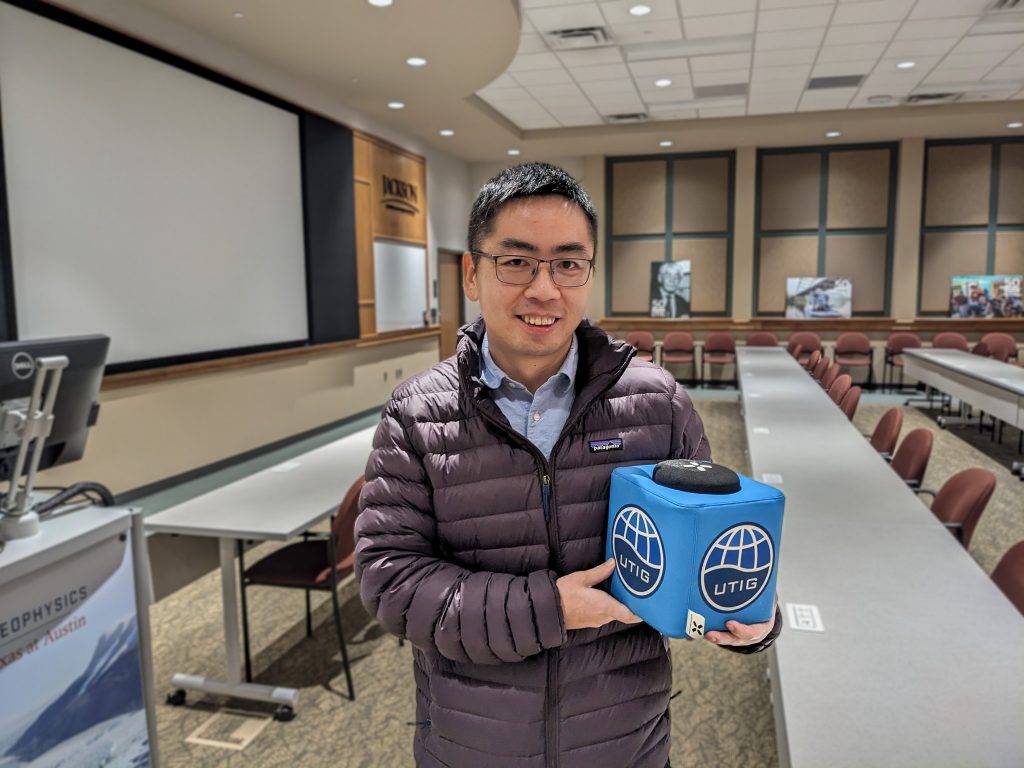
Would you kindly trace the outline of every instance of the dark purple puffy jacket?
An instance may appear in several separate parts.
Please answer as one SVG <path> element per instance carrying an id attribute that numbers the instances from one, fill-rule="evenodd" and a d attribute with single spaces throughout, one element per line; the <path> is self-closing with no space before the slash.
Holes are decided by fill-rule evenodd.
<path id="1" fill-rule="evenodd" d="M 398 386 L 386 407 L 368 464 L 357 527 L 356 573 L 365 605 L 386 629 L 413 642 L 419 726 L 413 748 L 418 766 L 468 768 L 664 768 L 668 762 L 671 667 L 666 641 L 651 626 L 612 623 L 596 630 L 565 630 L 555 580 L 559 576 L 600 564 L 604 558 L 610 472 L 614 467 L 673 458 L 710 457 L 701 421 L 687 396 L 666 370 L 632 359 L 635 350 L 585 322 L 578 328 L 579 354 L 575 401 L 549 463 L 529 441 L 516 433 L 478 380 L 483 322 L 464 327 L 457 355 Z M 589 441 L 620 437 L 622 451 L 591 452 Z"/>

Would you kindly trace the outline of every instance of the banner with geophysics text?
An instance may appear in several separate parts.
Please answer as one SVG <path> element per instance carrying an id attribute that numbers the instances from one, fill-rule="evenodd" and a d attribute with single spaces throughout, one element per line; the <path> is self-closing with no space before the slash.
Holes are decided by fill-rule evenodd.
<path id="1" fill-rule="evenodd" d="M 137 768 L 151 764 L 143 685 L 131 541 L 118 535 L 8 583 L 0 597 L 0 768 L 78 768 L 85 766 Z"/>

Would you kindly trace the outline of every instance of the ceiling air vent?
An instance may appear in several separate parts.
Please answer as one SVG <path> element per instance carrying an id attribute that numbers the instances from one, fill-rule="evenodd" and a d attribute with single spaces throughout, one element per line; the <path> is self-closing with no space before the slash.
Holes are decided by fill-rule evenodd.
<path id="1" fill-rule="evenodd" d="M 926 105 L 945 104 L 954 102 L 963 94 L 958 92 L 949 92 L 947 93 L 924 93 L 912 94 L 905 99 L 904 103 L 910 105 Z"/>
<path id="2" fill-rule="evenodd" d="M 544 33 L 549 46 L 552 50 L 576 50 L 608 46 L 614 42 L 606 29 L 600 26 L 592 26 L 551 31 Z"/>
<path id="3" fill-rule="evenodd" d="M 839 76 L 823 76 L 810 79 L 807 85 L 807 90 L 859 87 L 863 81 L 866 75 L 843 75 Z"/>
<path id="4" fill-rule="evenodd" d="M 987 8 L 988 11 L 1001 11 L 1018 9 L 1024 7 L 1024 0 L 993 0 Z"/>
<path id="5" fill-rule="evenodd" d="M 606 123 L 614 124 L 629 123 L 636 123 L 646 121 L 649 115 L 645 112 L 637 112 L 633 113 L 622 113 L 602 116 Z"/>

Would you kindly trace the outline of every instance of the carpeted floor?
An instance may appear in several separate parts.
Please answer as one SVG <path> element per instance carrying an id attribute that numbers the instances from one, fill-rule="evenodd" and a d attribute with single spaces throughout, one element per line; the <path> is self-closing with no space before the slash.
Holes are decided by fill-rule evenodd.
<path id="1" fill-rule="evenodd" d="M 191 694 L 185 708 L 158 703 L 159 746 L 164 766 L 261 766 L 367 768 L 411 766 L 414 708 L 410 650 L 380 631 L 362 608 L 351 579 L 341 589 L 340 596 L 358 700 L 349 703 L 328 601 L 315 595 L 314 636 L 306 639 L 301 592 L 254 588 L 249 593 L 257 682 L 294 686 L 301 690 L 296 719 L 288 723 L 271 722 L 243 752 L 186 744 L 184 739 L 227 702 L 217 697 Z M 705 765 L 768 768 L 777 765 L 766 656 L 738 656 L 701 642 L 673 641 L 674 687 L 681 692 L 672 703 L 673 728 L 672 763 L 676 768 Z M 179 672 L 222 677 L 223 663 L 219 573 L 212 572 L 153 606 L 154 663 L 159 700 L 170 690 L 170 675 Z M 1003 550 L 1024 537 L 1021 484 L 1006 469 L 960 439 L 954 431 L 936 431 L 936 444 L 925 484 L 934 488 L 955 471 L 970 466 L 985 466 L 998 474 L 998 488 L 976 532 L 970 552 L 986 571 L 991 571 Z M 703 418 L 715 460 L 745 473 L 748 469 L 738 402 L 700 399 L 696 404 Z M 855 423 L 868 433 L 887 406 L 862 404 Z M 907 407 L 904 433 L 915 426 L 935 426 L 927 417 Z M 230 703 L 237 708 L 270 713 L 272 705 Z M 277 545 L 262 544 L 246 558 L 251 562 Z"/>

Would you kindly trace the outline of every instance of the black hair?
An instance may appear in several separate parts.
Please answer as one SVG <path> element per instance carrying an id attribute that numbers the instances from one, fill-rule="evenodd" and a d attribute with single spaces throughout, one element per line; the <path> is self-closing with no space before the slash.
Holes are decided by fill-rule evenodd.
<path id="1" fill-rule="evenodd" d="M 557 166 L 540 162 L 530 162 L 507 168 L 492 178 L 481 188 L 471 209 L 468 228 L 468 247 L 470 251 L 479 250 L 481 241 L 489 232 L 494 218 L 505 204 L 516 199 L 538 196 L 558 196 L 568 199 L 579 207 L 587 218 L 591 238 L 596 250 L 597 238 L 597 215 L 589 196 L 572 176 Z M 479 257 L 473 254 L 474 264 L 478 263 Z"/>

